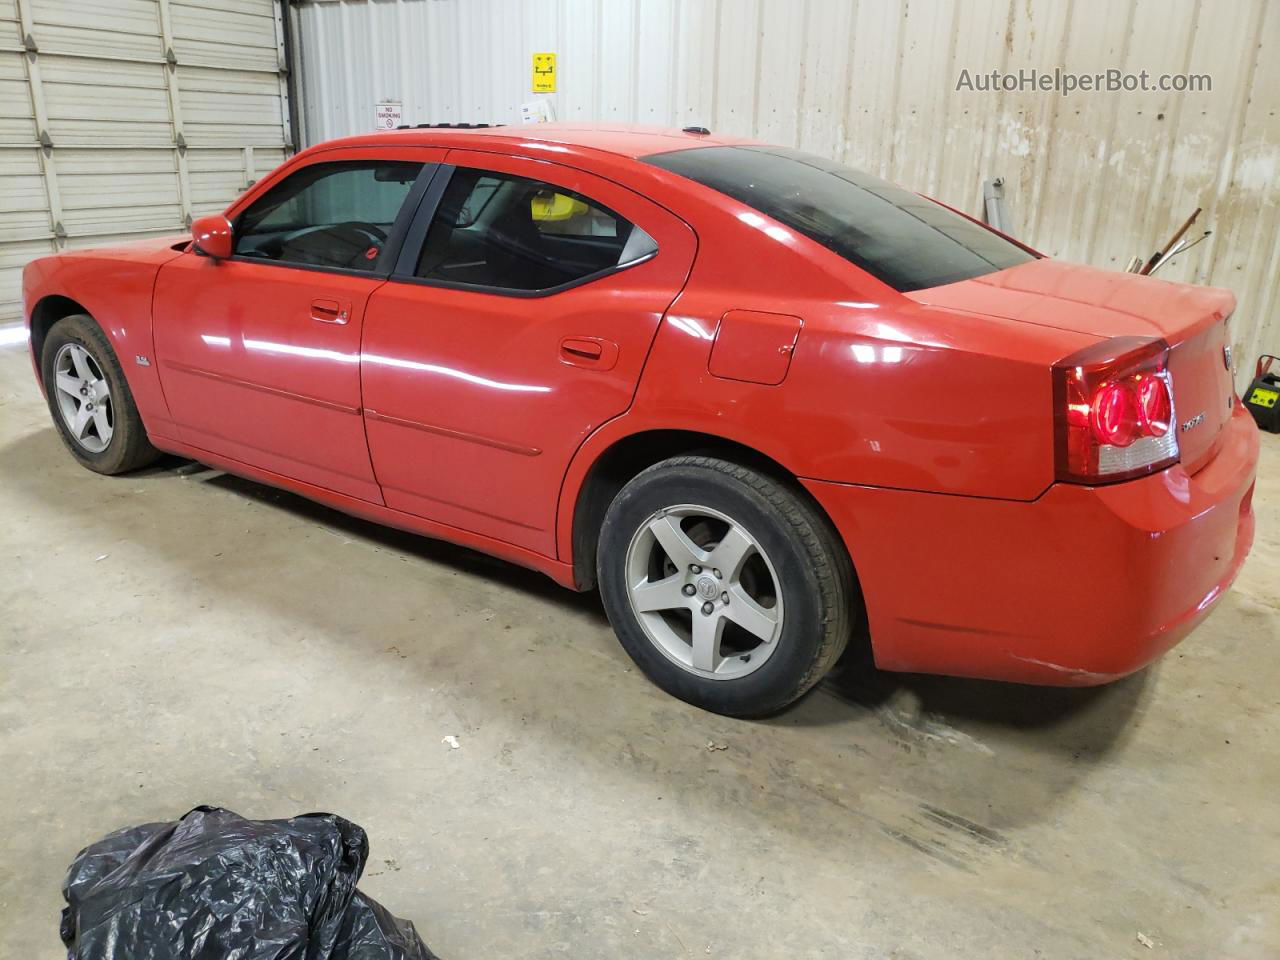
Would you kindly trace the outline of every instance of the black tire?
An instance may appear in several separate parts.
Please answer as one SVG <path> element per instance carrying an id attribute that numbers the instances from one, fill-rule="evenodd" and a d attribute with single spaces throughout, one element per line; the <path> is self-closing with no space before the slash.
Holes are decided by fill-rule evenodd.
<path id="1" fill-rule="evenodd" d="M 91 316 L 80 314 L 68 316 L 56 322 L 46 336 L 41 353 L 41 373 L 47 402 L 55 425 L 64 443 L 75 459 L 90 470 L 107 475 L 120 474 L 146 466 L 159 458 L 160 454 L 150 443 L 119 361 L 106 336 Z M 73 435 L 62 414 L 57 396 L 55 362 L 60 350 L 71 342 L 86 349 L 110 387 L 112 423 L 110 440 L 102 451 L 91 451 Z"/>
<path id="2" fill-rule="evenodd" d="M 621 490 L 608 509 L 600 535 L 597 562 L 598 579 L 606 612 L 624 649 L 654 683 L 674 696 L 711 712 L 737 717 L 763 717 L 780 711 L 816 685 L 840 657 L 862 612 L 850 559 L 829 523 L 808 500 L 787 483 L 750 468 L 717 457 L 689 455 L 670 458 L 643 471 Z M 697 674 L 671 660 L 648 635 L 634 611 L 627 584 L 627 557 L 633 538 L 655 514 L 680 504 L 696 504 L 714 509 L 749 530 L 771 562 L 785 611 L 774 650 L 755 671 L 733 679 L 714 679 Z"/>

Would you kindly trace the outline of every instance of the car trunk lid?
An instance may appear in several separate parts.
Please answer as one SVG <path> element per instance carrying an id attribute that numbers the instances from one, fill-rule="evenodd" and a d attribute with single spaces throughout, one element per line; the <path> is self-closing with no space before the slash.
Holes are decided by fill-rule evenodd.
<path id="1" fill-rule="evenodd" d="M 1235 296 L 1223 289 L 1173 283 L 1154 278 L 1045 259 L 955 283 L 904 294 L 917 302 L 1090 335 L 1101 338 L 1125 336 L 1161 338 L 1170 345 L 1169 362 L 1182 463 L 1192 473 L 1211 458 L 1219 433 L 1230 415 L 1235 392 L 1227 359 L 1226 321 L 1235 307 Z"/>

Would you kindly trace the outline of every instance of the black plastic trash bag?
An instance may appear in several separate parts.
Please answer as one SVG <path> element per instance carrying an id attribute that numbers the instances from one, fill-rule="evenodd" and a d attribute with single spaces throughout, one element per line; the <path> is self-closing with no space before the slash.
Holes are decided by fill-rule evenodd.
<path id="1" fill-rule="evenodd" d="M 224 809 L 201 806 L 174 822 L 156 823 L 120 830 L 79 852 L 64 881 L 61 935 L 70 960 L 437 960 L 419 938 L 411 922 L 399 920 L 355 888 L 368 855 L 367 835 L 358 825 L 331 814 L 310 814 L 286 820 L 250 821 Z"/>

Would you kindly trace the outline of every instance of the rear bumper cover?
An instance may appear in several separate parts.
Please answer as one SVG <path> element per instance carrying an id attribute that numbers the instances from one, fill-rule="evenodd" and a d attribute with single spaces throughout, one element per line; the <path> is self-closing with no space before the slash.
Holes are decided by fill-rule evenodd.
<path id="1" fill-rule="evenodd" d="M 1145 478 L 1100 488 L 1057 483 L 1034 502 L 1013 502 L 864 487 L 808 480 L 804 484 L 830 514 L 850 551 L 864 592 L 876 664 L 886 670 L 925 672 L 1054 685 L 1101 684 L 1140 669 L 1175 645 L 1200 623 L 1234 580 L 1253 542 L 1254 518 L 1251 502 L 1258 455 L 1257 427 L 1238 404 L 1213 459 L 1191 476 L 1179 465 Z"/>

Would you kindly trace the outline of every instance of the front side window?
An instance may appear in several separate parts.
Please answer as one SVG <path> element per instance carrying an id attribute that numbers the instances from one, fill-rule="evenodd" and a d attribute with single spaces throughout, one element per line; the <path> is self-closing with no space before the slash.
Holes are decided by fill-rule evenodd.
<path id="1" fill-rule="evenodd" d="M 237 256 L 276 262 L 372 272 L 390 235 L 391 228 L 423 164 L 397 161 L 354 161 L 311 165 L 287 177 L 252 204 L 239 218 L 234 230 L 234 252 Z"/>
<path id="2" fill-rule="evenodd" d="M 558 288 L 643 260 L 657 251 L 656 245 L 646 232 L 596 202 L 577 193 L 544 182 L 512 175 L 462 168 L 454 171 L 430 225 L 415 275 L 435 282 L 540 293 Z"/>
<path id="3" fill-rule="evenodd" d="M 787 148 L 756 146 L 722 146 L 693 148 L 646 157 L 646 162 L 703 184 L 756 209 L 831 250 L 901 293 L 968 279 L 1029 261 L 1035 257 L 1001 236 L 936 203 L 886 181 L 803 152 Z"/>

